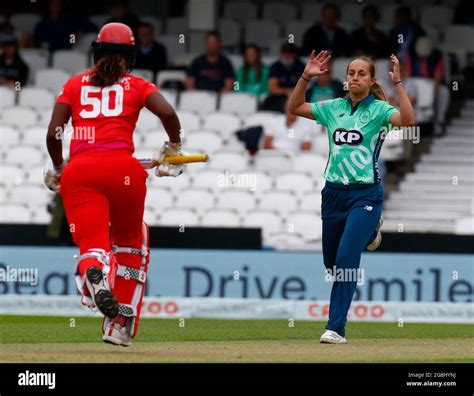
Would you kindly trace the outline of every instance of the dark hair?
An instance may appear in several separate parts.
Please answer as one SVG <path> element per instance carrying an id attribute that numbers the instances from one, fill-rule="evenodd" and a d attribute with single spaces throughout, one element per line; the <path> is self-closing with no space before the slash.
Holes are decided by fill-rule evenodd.
<path id="1" fill-rule="evenodd" d="M 256 82 L 260 82 L 262 76 L 263 64 L 261 60 L 261 51 L 259 47 L 255 44 L 247 44 L 244 50 L 244 54 L 249 49 L 254 49 L 257 53 L 256 75 L 255 80 L 256 78 Z M 244 55 L 243 72 L 243 80 L 246 84 L 248 80 L 248 73 L 252 66 L 248 63 Z"/>
<path id="2" fill-rule="evenodd" d="M 368 5 L 363 9 L 362 14 L 364 17 L 367 13 L 371 12 L 373 13 L 376 21 L 379 21 L 380 17 L 380 15 L 379 11 L 377 7 L 373 5 Z"/>
<path id="3" fill-rule="evenodd" d="M 298 54 L 298 49 L 294 44 L 285 42 L 281 47 L 280 50 L 283 53 L 289 53 Z"/>
<path id="4" fill-rule="evenodd" d="M 371 88 L 370 89 L 369 93 L 374 95 L 376 98 L 383 101 L 387 101 L 387 96 L 384 91 L 382 85 L 376 81 L 375 81 Z M 372 78 L 375 78 L 375 64 L 372 58 L 367 56 L 358 56 L 360 57 L 353 58 L 348 64 L 346 70 L 346 76 L 348 73 L 350 64 L 354 61 L 357 60 L 362 60 L 368 63 L 369 65 L 369 71 Z"/>
<path id="5" fill-rule="evenodd" d="M 341 14 L 340 9 L 337 4 L 331 3 L 326 3 L 323 7 L 321 11 L 321 14 L 323 14 L 326 10 L 331 9 L 333 9 L 336 13 L 337 20 L 338 19 L 340 19 Z"/>
<path id="6" fill-rule="evenodd" d="M 103 86 L 109 86 L 115 83 L 128 72 L 127 62 L 125 58 L 122 54 L 115 52 L 105 52 L 98 60 L 90 70 L 91 74 L 91 81 L 94 85 Z"/>
<path id="7" fill-rule="evenodd" d="M 141 22 L 138 26 L 138 28 L 145 28 L 149 29 L 153 31 L 154 30 L 154 26 L 150 23 L 146 22 Z"/>
<path id="8" fill-rule="evenodd" d="M 210 30 L 212 31 L 207 31 L 206 34 L 206 39 L 212 36 L 213 36 L 219 40 L 220 42 L 220 33 L 216 30 Z"/>

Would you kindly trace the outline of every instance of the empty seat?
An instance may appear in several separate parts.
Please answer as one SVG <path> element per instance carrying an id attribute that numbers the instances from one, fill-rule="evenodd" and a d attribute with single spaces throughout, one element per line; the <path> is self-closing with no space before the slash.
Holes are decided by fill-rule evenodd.
<path id="1" fill-rule="evenodd" d="M 233 19 L 237 21 L 244 21 L 249 19 L 253 19 L 257 18 L 257 5 L 251 2 L 237 1 L 228 2 L 224 3 L 223 16 L 228 19 Z"/>
<path id="2" fill-rule="evenodd" d="M 10 204 L 4 204 L 0 205 L 0 223 L 25 224 L 30 222 L 32 218 L 31 212 L 26 205 L 16 204 L 15 202 Z"/>
<path id="3" fill-rule="evenodd" d="M 275 117 L 283 117 L 281 113 L 270 111 L 260 111 L 256 113 L 248 116 L 244 118 L 243 123 L 245 127 L 262 126 L 266 130 L 272 126 L 275 121 Z"/>
<path id="4" fill-rule="evenodd" d="M 316 192 L 311 192 L 304 194 L 300 201 L 299 210 L 306 211 L 316 212 L 320 212 L 321 210 L 321 191 L 314 191 Z"/>
<path id="5" fill-rule="evenodd" d="M 173 193 L 169 189 L 161 187 L 149 187 L 147 190 L 145 205 L 148 207 L 153 208 L 154 211 L 160 213 L 165 208 L 172 207 L 174 203 Z"/>
<path id="6" fill-rule="evenodd" d="M 262 228 L 262 233 L 264 238 L 267 238 L 270 234 L 281 230 L 283 224 L 279 215 L 275 211 L 269 210 L 260 210 L 258 209 L 250 211 L 244 216 L 242 220 L 242 224 L 244 227 L 255 228 Z"/>
<path id="7" fill-rule="evenodd" d="M 163 96 L 174 109 L 177 105 L 178 94 L 176 90 L 166 89 L 160 89 L 160 92 Z"/>
<path id="8" fill-rule="evenodd" d="M 16 103 L 15 102 L 16 91 L 11 88 L 4 86 L 0 86 L 0 110 L 4 110 L 2 109 L 6 107 L 12 106 Z"/>
<path id="9" fill-rule="evenodd" d="M 257 170 L 268 171 L 287 171 L 293 169 L 293 158 L 289 153 L 281 151 L 275 150 L 260 150 L 256 156 L 254 165 Z"/>
<path id="10" fill-rule="evenodd" d="M 177 114 L 180 121 L 181 128 L 183 129 L 185 136 L 188 131 L 195 130 L 201 127 L 201 120 L 199 116 L 191 112 L 187 111 L 178 111 Z"/>
<path id="11" fill-rule="evenodd" d="M 279 250 L 300 250 L 306 248 L 306 243 L 302 235 L 295 232 L 280 231 L 280 232 L 271 233 L 266 239 L 266 243 L 273 248 Z"/>
<path id="12" fill-rule="evenodd" d="M 455 228 L 455 233 L 458 234 L 470 235 L 474 235 L 474 217 L 464 217 L 466 218 L 459 219 L 456 221 Z"/>
<path id="13" fill-rule="evenodd" d="M 155 131 L 157 132 L 150 131 L 143 134 L 144 142 L 144 147 L 159 149 L 164 143 L 164 142 L 169 140 L 167 133 L 163 130 L 159 131 Z"/>
<path id="14" fill-rule="evenodd" d="M 282 2 L 265 2 L 263 6 L 263 19 L 275 20 L 276 21 L 282 23 L 292 19 L 295 19 L 296 15 L 296 9 L 294 5 Z"/>
<path id="15" fill-rule="evenodd" d="M 1 126 L 0 124 L 0 133 L 2 144 L 2 146 L 7 147 L 13 146 L 19 144 L 19 143 L 21 139 L 21 135 L 19 130 L 11 126 L 2 124 Z"/>
<path id="16" fill-rule="evenodd" d="M 150 82 L 154 82 L 153 81 L 154 74 L 153 71 L 146 69 L 133 69 L 132 74 L 135 76 L 143 79 Z"/>
<path id="17" fill-rule="evenodd" d="M 322 222 L 319 213 L 306 211 L 296 211 L 289 214 L 286 224 L 287 230 L 291 232 L 295 232 L 302 235 L 306 242 L 315 242 L 321 240 L 322 232 Z"/>
<path id="18" fill-rule="evenodd" d="M 196 112 L 200 114 L 205 114 L 210 113 L 216 110 L 217 104 L 217 95 L 215 92 L 203 91 L 183 91 L 180 96 L 180 100 L 179 109 L 182 111 L 191 111 Z"/>
<path id="19" fill-rule="evenodd" d="M 286 190 L 270 190 L 263 193 L 260 199 L 259 206 L 260 209 L 272 210 L 277 212 L 284 216 L 289 212 L 295 210 L 297 207 L 297 199 L 295 195 L 292 191 Z"/>
<path id="20" fill-rule="evenodd" d="M 208 188 L 212 190 L 217 190 L 219 179 L 223 176 L 223 172 L 219 170 L 214 170 L 208 169 L 195 174 L 193 180 L 193 186 L 197 187 Z"/>
<path id="21" fill-rule="evenodd" d="M 186 72 L 182 70 L 163 70 L 158 72 L 156 79 L 156 85 L 160 88 L 160 90 L 162 85 L 167 82 L 178 81 L 184 84 L 185 84 L 186 80 Z"/>
<path id="22" fill-rule="evenodd" d="M 231 134 L 240 128 L 241 124 L 240 118 L 235 115 L 230 113 L 220 112 L 215 112 L 207 115 L 204 120 L 203 128 L 216 130 L 223 136 L 227 136 Z"/>
<path id="23" fill-rule="evenodd" d="M 167 208 L 160 214 L 158 224 L 162 226 L 173 226 L 177 227 L 198 226 L 199 218 L 194 209 L 186 208 L 176 208 Z"/>
<path id="24" fill-rule="evenodd" d="M 223 140 L 221 136 L 216 132 L 212 130 L 201 130 L 197 130 L 191 131 L 185 135 L 184 144 L 187 148 L 188 147 L 204 152 L 211 153 L 216 151 L 220 149 L 223 145 Z"/>
<path id="25" fill-rule="evenodd" d="M 27 84 L 31 84 L 35 79 L 35 71 L 47 68 L 48 64 L 48 58 L 49 54 L 46 49 L 32 48 L 22 48 L 18 50 L 23 61 L 29 66 L 29 72 Z"/>
<path id="26" fill-rule="evenodd" d="M 93 32 L 89 33 L 81 34 L 81 35 L 79 39 L 74 46 L 74 50 L 83 54 L 88 54 L 90 53 L 88 52 L 92 50 L 91 45 L 91 43 L 97 39 L 97 34 L 96 32 Z"/>
<path id="27" fill-rule="evenodd" d="M 305 192 L 311 191 L 315 188 L 313 180 L 309 174 L 304 172 L 288 172 L 276 176 L 275 181 L 275 187 L 282 190 L 286 189 L 294 192 L 301 195 Z"/>
<path id="28" fill-rule="evenodd" d="M 2 163 L 0 175 L 0 183 L 5 186 L 9 186 L 18 185 L 25 181 L 25 172 L 21 166 L 15 163 Z"/>
<path id="29" fill-rule="evenodd" d="M 416 87 L 417 95 L 417 102 L 415 108 L 415 117 L 418 123 L 423 122 L 430 122 L 433 116 L 434 112 L 434 97 L 435 87 L 434 80 L 427 78 L 410 78 Z"/>
<path id="30" fill-rule="evenodd" d="M 63 70 L 57 69 L 41 69 L 36 72 L 35 81 L 35 86 L 48 89 L 57 95 L 61 92 L 63 86 L 69 78 L 71 76 Z"/>
<path id="31" fill-rule="evenodd" d="M 220 110 L 225 112 L 234 113 L 242 117 L 250 115 L 257 111 L 257 96 L 248 93 L 232 92 L 228 92 L 221 95 L 220 106 Z"/>
<path id="32" fill-rule="evenodd" d="M 176 66 L 178 65 L 176 61 L 180 55 L 187 51 L 186 44 L 179 40 L 178 34 L 169 34 L 165 35 L 161 35 L 156 39 L 166 48 L 168 59 L 168 63 Z"/>
<path id="33" fill-rule="evenodd" d="M 153 208 L 145 206 L 143 220 L 150 226 L 155 226 L 160 225 L 159 222 L 159 217 L 157 213 Z"/>
<path id="34" fill-rule="evenodd" d="M 271 46 L 274 41 L 279 38 L 280 34 L 280 28 L 276 22 L 269 20 L 249 20 L 245 23 L 244 30 L 244 41 L 247 43 L 257 42 L 262 49 L 266 50 L 270 49 Z"/>
<path id="35" fill-rule="evenodd" d="M 233 209 L 238 211 L 243 216 L 247 211 L 252 210 L 256 208 L 256 200 L 255 195 L 248 191 L 243 189 L 239 190 L 229 190 L 227 189 L 218 194 L 217 201 L 217 207 L 225 209 Z"/>
<path id="36" fill-rule="evenodd" d="M 318 175 L 322 176 L 327 164 L 328 159 L 314 153 L 300 153 L 295 157 L 294 166 L 294 170 L 297 171 L 310 172 L 314 175 Z"/>
<path id="37" fill-rule="evenodd" d="M 31 223 L 34 224 L 49 224 L 51 221 L 52 217 L 51 213 L 48 212 L 47 207 L 48 206 L 42 205 L 44 206 L 40 206 L 32 208 L 31 209 L 32 216 L 31 219 Z"/>
<path id="38" fill-rule="evenodd" d="M 35 125 L 38 119 L 37 113 L 33 110 L 29 108 L 23 107 L 15 106 L 4 109 L 2 116 L 3 123 L 19 128 L 20 130 L 26 128 L 26 127 Z"/>
<path id="39" fill-rule="evenodd" d="M 153 185 L 157 187 L 164 187 L 168 188 L 176 194 L 178 194 L 181 190 L 189 188 L 191 186 L 193 178 L 189 173 L 190 172 L 186 172 L 178 177 L 156 177 L 154 174 L 149 176 L 154 178 Z"/>
<path id="40" fill-rule="evenodd" d="M 146 108 L 143 108 L 140 112 L 136 125 L 136 127 L 142 131 L 155 130 L 159 128 L 161 124 L 158 117 Z"/>
<path id="41" fill-rule="evenodd" d="M 201 226 L 216 227 L 238 227 L 240 224 L 240 219 L 237 211 L 228 209 L 211 209 L 205 213 L 202 217 L 201 222 Z"/>
<path id="42" fill-rule="evenodd" d="M 176 206 L 181 207 L 186 207 L 193 208 L 198 211 L 202 211 L 207 210 L 213 207 L 215 202 L 214 196 L 211 190 L 206 188 L 188 188 L 178 193 L 176 199 Z"/>
<path id="43" fill-rule="evenodd" d="M 52 60 L 52 64 L 53 68 L 59 69 L 63 69 L 72 75 L 75 75 L 84 72 L 88 62 L 88 58 L 86 54 L 80 52 L 69 50 L 58 50 L 53 53 Z"/>
<path id="44" fill-rule="evenodd" d="M 34 146 L 30 146 L 24 145 L 22 146 L 17 146 L 10 149 L 5 155 L 5 161 L 12 164 L 16 164 L 22 166 L 26 169 L 32 166 L 44 166 L 44 156 L 42 151 Z"/>
<path id="45" fill-rule="evenodd" d="M 38 184 L 34 184 L 22 183 L 23 184 L 11 186 L 9 190 L 10 192 L 10 200 L 13 202 L 27 205 L 31 207 L 46 206 L 51 200 L 53 196 L 54 198 L 54 193 L 50 191 L 44 186 Z"/>
<path id="46" fill-rule="evenodd" d="M 23 131 L 23 141 L 25 144 L 34 145 L 44 149 L 46 148 L 46 137 L 47 129 L 43 127 L 34 126 L 27 129 Z"/>
<path id="47" fill-rule="evenodd" d="M 44 184 L 43 167 L 34 167 L 26 169 L 26 180 L 29 184 L 33 185 L 34 184 L 38 185 L 44 188 L 46 188 Z"/>
<path id="48" fill-rule="evenodd" d="M 215 153 L 210 157 L 209 164 L 212 168 L 233 171 L 241 171 L 245 170 L 248 166 L 248 156 L 246 153 L 236 152 L 230 152 L 223 151 Z"/>
<path id="49" fill-rule="evenodd" d="M 25 87 L 20 91 L 19 100 L 19 105 L 21 106 L 30 107 L 38 111 L 46 109 L 50 109 L 54 106 L 55 96 L 48 90 L 44 88 L 29 87 Z"/>

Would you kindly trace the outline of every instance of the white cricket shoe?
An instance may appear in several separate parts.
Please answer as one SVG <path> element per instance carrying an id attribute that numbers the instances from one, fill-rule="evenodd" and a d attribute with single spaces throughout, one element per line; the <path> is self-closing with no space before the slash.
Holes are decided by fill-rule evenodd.
<path id="1" fill-rule="evenodd" d="M 121 315 L 119 315 L 119 320 L 105 318 L 103 329 L 104 331 L 103 342 L 126 347 L 131 346 L 132 340 L 127 330 L 126 324 L 120 323 Z"/>
<path id="2" fill-rule="evenodd" d="M 372 251 L 376 250 L 378 248 L 382 241 L 382 237 L 381 228 L 383 224 L 383 218 L 381 215 L 381 217 L 378 224 L 376 229 L 376 233 L 377 233 L 375 238 L 366 248 L 367 250 Z"/>
<path id="3" fill-rule="evenodd" d="M 341 344 L 346 344 L 347 340 L 336 332 L 331 330 L 326 330 L 323 334 L 320 339 L 320 343 Z"/>

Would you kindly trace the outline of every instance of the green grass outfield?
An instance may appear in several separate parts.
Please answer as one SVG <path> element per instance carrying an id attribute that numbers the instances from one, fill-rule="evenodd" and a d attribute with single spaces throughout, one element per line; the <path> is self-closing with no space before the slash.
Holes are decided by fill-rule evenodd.
<path id="1" fill-rule="evenodd" d="M 474 326 L 461 324 L 405 324 L 400 328 L 397 323 L 349 323 L 347 329 L 348 345 L 333 345 L 319 344 L 319 338 L 324 330 L 325 322 L 295 321 L 292 328 L 286 320 L 243 320 L 185 319 L 184 323 L 176 319 L 142 319 L 138 334 L 131 347 L 125 348 L 104 344 L 101 340 L 101 319 L 95 318 L 39 317 L 17 316 L 0 316 L 0 362 L 367 362 L 474 362 Z"/>

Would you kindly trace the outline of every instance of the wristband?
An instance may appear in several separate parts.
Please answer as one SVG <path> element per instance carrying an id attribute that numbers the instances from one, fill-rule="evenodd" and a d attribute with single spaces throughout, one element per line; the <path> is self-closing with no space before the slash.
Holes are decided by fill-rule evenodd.
<path id="1" fill-rule="evenodd" d="M 402 83 L 402 80 L 399 81 L 393 84 L 396 85 L 400 83 Z"/>
<path id="2" fill-rule="evenodd" d="M 311 79 L 307 79 L 302 76 L 304 75 L 301 75 L 301 78 L 306 81 L 309 82 L 310 80 Z"/>

